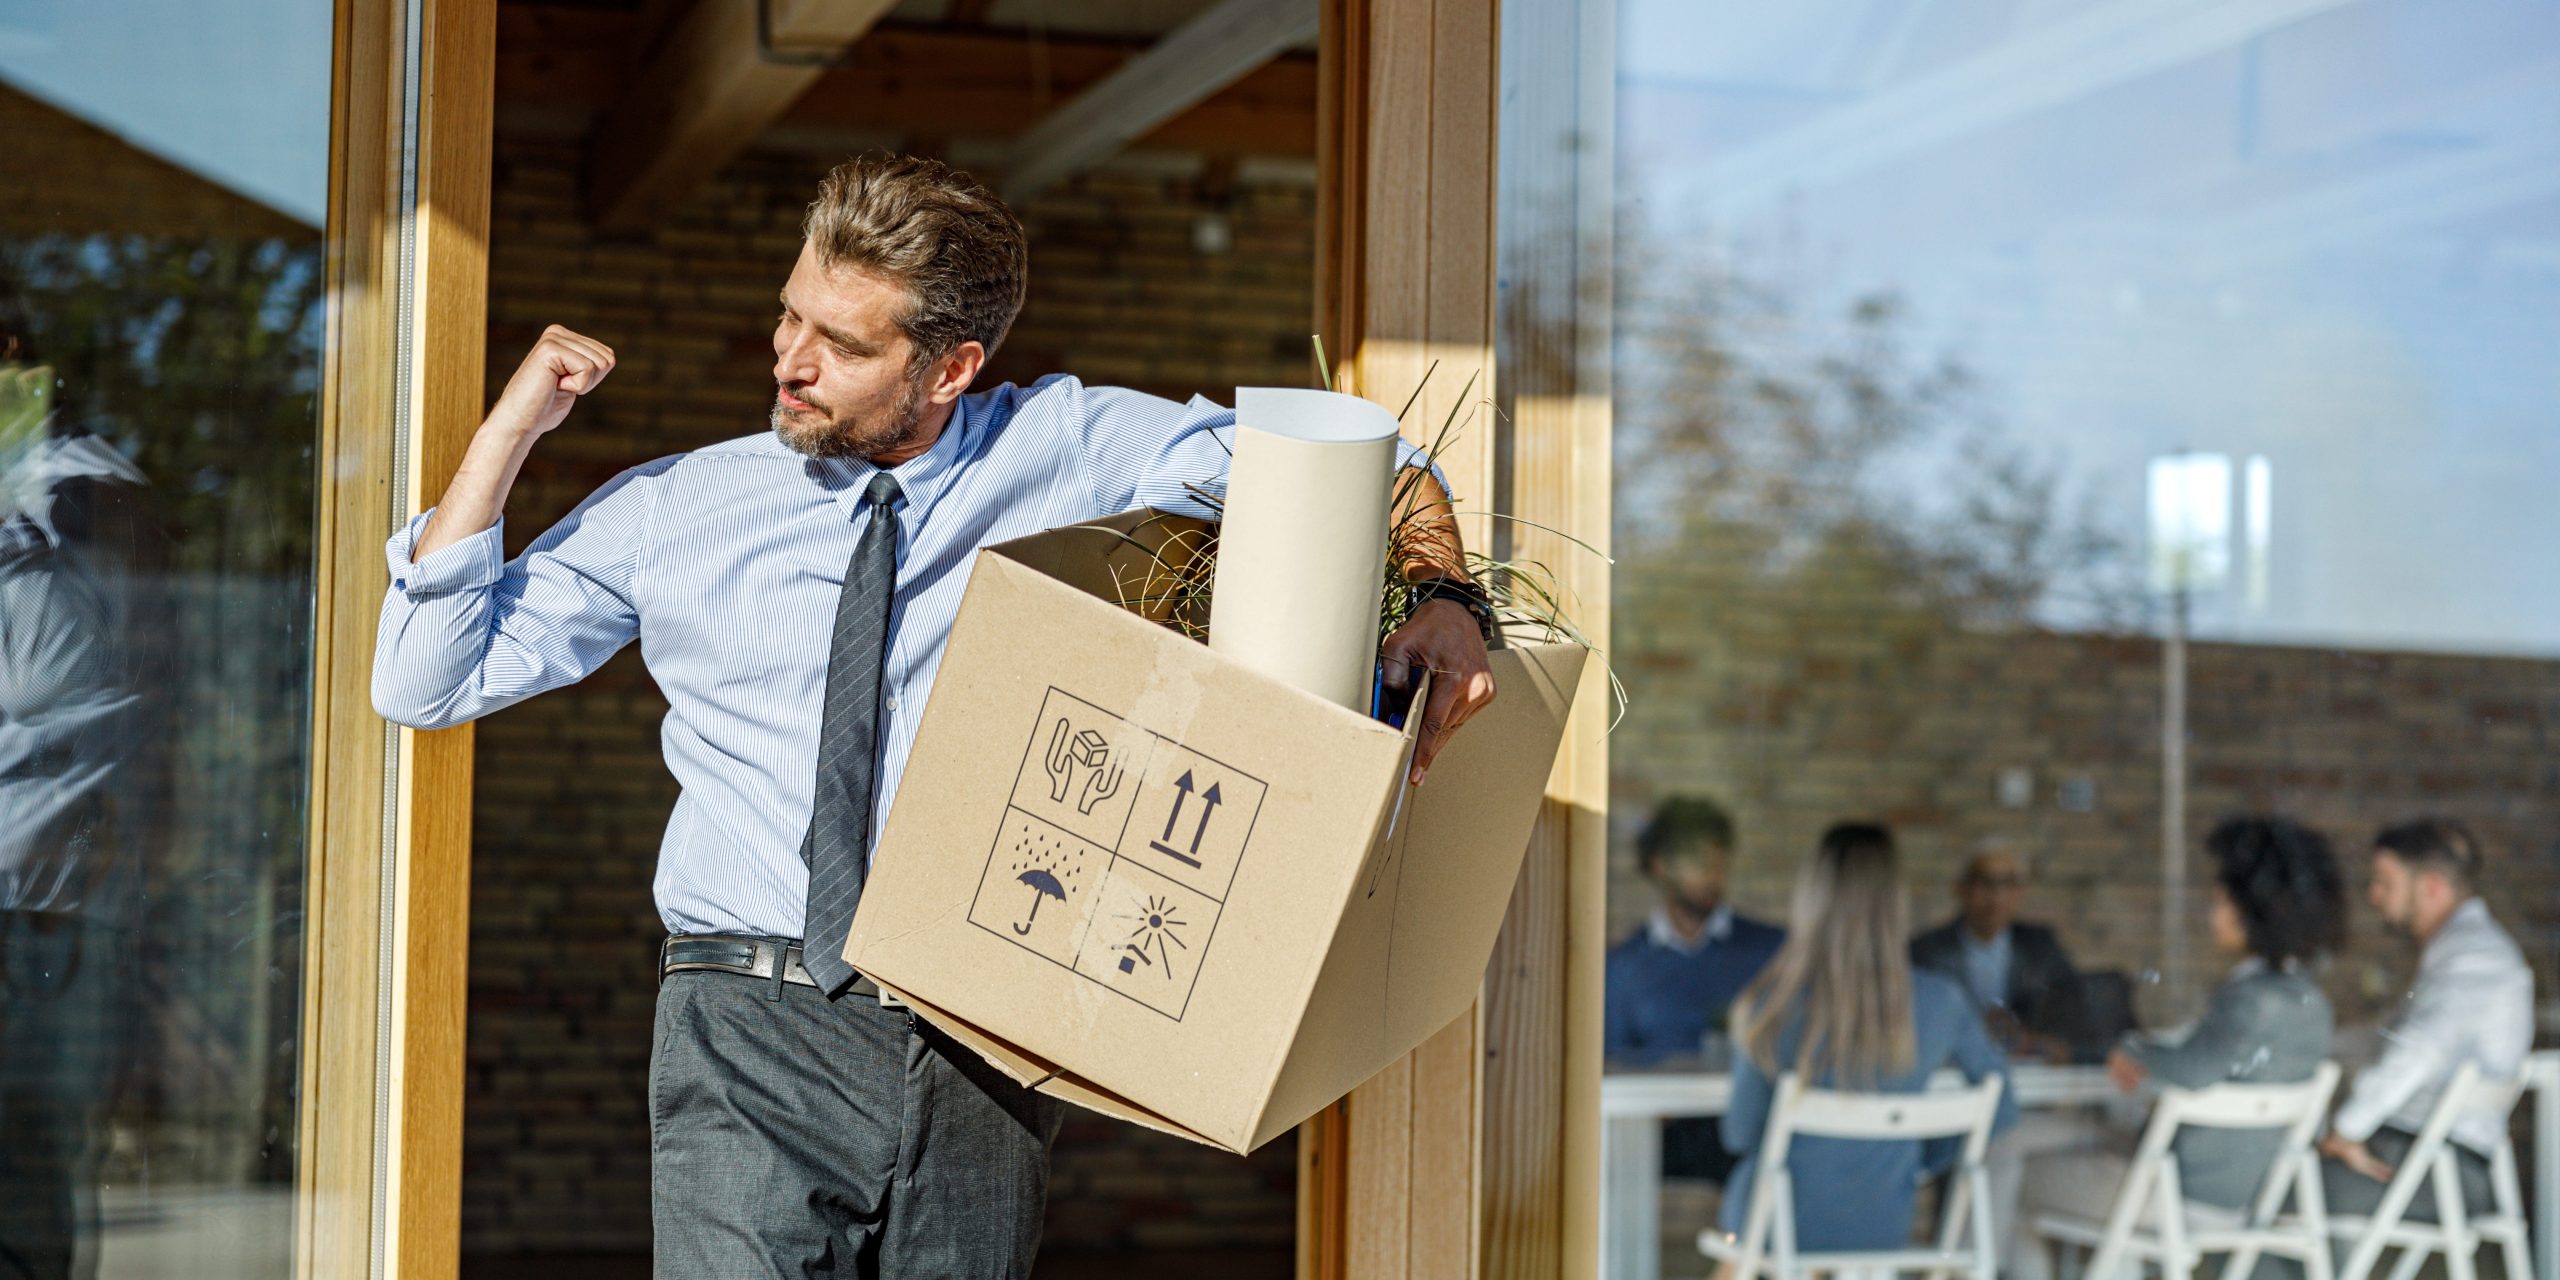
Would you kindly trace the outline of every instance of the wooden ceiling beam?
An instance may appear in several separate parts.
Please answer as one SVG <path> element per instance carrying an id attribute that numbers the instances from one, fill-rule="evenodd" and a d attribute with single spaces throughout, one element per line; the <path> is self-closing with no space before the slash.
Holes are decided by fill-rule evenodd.
<path id="1" fill-rule="evenodd" d="M 1147 50 L 1145 44 L 1113 39 L 1048 36 L 1038 48 L 1020 33 L 882 24 L 853 45 L 840 64 L 825 71 L 776 124 L 804 133 L 929 134 L 944 138 L 1010 139 Z M 512 3 L 499 6 L 497 101 L 501 131 L 575 136 L 594 130 L 600 110 L 624 95 L 635 74 L 625 55 L 632 39 L 629 15 L 563 6 Z M 1284 54 L 1136 139 L 1135 146 L 1215 155 L 1305 157 L 1314 154 L 1316 67 L 1313 55 Z"/>
<path id="2" fill-rule="evenodd" d="M 847 63 L 816 86 L 788 119 L 793 125 L 931 131 L 958 137 L 1015 138 L 1066 100 L 1092 87 L 1144 52 L 1146 46 L 1122 41 L 1049 39 L 1039 49 L 1019 35 L 914 29 L 878 30 L 855 46 Z M 1142 136 L 1140 145 L 1219 154 L 1308 156 L 1314 154 L 1315 64 L 1311 56 L 1273 61 Z M 1049 93 L 1039 92 L 1044 73 Z"/>
<path id="3" fill-rule="evenodd" d="M 1108 157 L 1285 52 L 1317 38 L 1319 14 L 1315 0 L 1220 0 L 1022 133 L 1004 165 L 1003 194 L 1012 204 L 1024 204 L 1055 183 Z"/>
<path id="4" fill-rule="evenodd" d="M 791 109 L 845 49 L 861 37 L 896 0 L 695 0 L 641 63 L 593 135 L 587 178 L 589 214 L 600 226 L 625 229 L 648 224 L 663 215 Z M 631 40 L 627 24 L 620 43 Z"/>

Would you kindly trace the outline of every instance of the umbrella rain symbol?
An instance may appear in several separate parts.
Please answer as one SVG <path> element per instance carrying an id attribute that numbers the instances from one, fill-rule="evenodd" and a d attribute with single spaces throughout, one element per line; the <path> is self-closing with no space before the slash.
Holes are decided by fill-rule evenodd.
<path id="1" fill-rule="evenodd" d="M 1025 818 L 1014 824 L 1012 853 L 1017 855 L 1008 868 L 1016 873 L 1013 879 L 1034 891 L 1027 917 L 1011 926 L 1017 937 L 1026 937 L 1032 932 L 1043 898 L 1055 898 L 1063 904 L 1070 900 L 1069 888 L 1076 883 L 1085 861 L 1073 840 Z"/>
<path id="2" fill-rule="evenodd" d="M 1024 921 L 1013 926 L 1016 935 L 1027 936 L 1036 918 L 1042 899 L 1054 897 L 1064 903 L 1066 895 L 1062 885 L 1055 875 L 1047 869 L 1036 868 L 1016 876 L 1017 881 L 1032 888 L 1034 895 L 1029 914 Z"/>

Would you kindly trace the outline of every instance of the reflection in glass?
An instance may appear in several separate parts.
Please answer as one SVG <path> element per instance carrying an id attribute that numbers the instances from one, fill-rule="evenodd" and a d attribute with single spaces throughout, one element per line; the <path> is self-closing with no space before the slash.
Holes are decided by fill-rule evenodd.
<path id="1" fill-rule="evenodd" d="M 1612 102 L 1614 542 L 1612 663 L 1631 701 L 1611 740 L 1612 940 L 1638 934 L 1656 902 L 1633 848 L 1644 817 L 1677 795 L 1712 798 L 1736 820 L 1728 898 L 1742 912 L 1778 914 L 1799 853 L 1832 821 L 1878 817 L 1904 842 L 1921 926 L 1949 918 L 1941 886 L 1983 849 L 2013 851 L 2028 876 L 2022 912 L 2051 925 L 2115 1007 L 2155 1029 L 2193 1021 L 2229 968 L 2204 929 L 2204 834 L 2231 813 L 2295 813 L 2359 867 L 2378 829 L 2424 816 L 2460 820 L 2483 838 L 2489 901 L 2551 992 L 2560 951 L 2560 778 L 2545 766 L 2560 688 L 2560 380 L 2560 10 L 2538 0 L 2315 0 L 2300 4 L 1666 0 L 1538 0 L 1529 10 L 1604 8 L 1617 24 L 1603 79 Z M 2335 959 L 2306 973 L 2350 1030 L 2379 1024 L 2408 983 L 2411 958 L 2365 915 Z M 1611 1257 L 1668 1263 L 1682 1193 L 1645 1184 Z M 1626 1080 L 1614 1123 L 1679 1090 L 1660 1080 Z M 1506 207 L 1504 243 L 1554 232 Z"/>
<path id="2" fill-rule="evenodd" d="M 41 0 L 0 10 L 0 1277 L 290 1275 L 310 701 L 315 451 L 322 340 L 329 9 L 276 2 L 151 14 Z"/>
<path id="3" fill-rule="evenodd" d="M 1623 398 L 1629 448 L 1650 456 L 1704 448 L 1743 468 L 1733 487 L 1787 465 L 1811 506 L 1789 509 L 1787 526 L 1854 516 L 1959 579 L 1990 566 L 2042 581 L 2027 615 L 2040 624 L 2104 629 L 2117 620 L 2077 599 L 2102 556 L 2090 540 L 2140 548 L 2147 459 L 2196 451 L 2264 458 L 2289 495 L 2267 514 L 2263 594 L 2242 580 L 2198 603 L 2198 634 L 2256 641 L 2540 655 L 2560 653 L 2560 595 L 2542 589 L 2538 550 L 2560 541 L 2560 512 L 2533 497 L 2560 465 L 2560 434 L 2549 430 L 2552 290 L 2555 17 L 2532 0 L 2355 0 L 2227 14 L 2139 0 L 2062 7 L 1844 3 L 1803 7 L 1628 0 L 1619 7 L 1620 195 L 1631 291 L 1621 291 L 1625 370 L 1686 389 L 1681 401 Z M 2442 503 L 2463 508 L 2460 521 L 2417 518 Z"/>
<path id="4" fill-rule="evenodd" d="M 2560 835 L 2560 796 L 2503 766 L 2521 746 L 2504 709 L 2541 705 L 2560 685 L 2560 593 L 2550 589 L 2550 549 L 2560 545 L 2560 387 L 2546 375 L 2560 349 L 2559 97 L 2560 11 L 2525 0 L 2356 0 L 2232 16 L 2141 0 L 2090 7 L 1842 3 L 1811 8 L 1621 0 L 1615 63 L 1617 663 L 1635 701 L 1613 752 L 1629 817 L 1674 791 L 1711 794 L 1782 851 L 1842 816 L 1897 814 L 1923 854 L 1951 861 L 1993 839 L 2024 850 L 2057 889 L 2125 891 L 2121 910 L 2079 923 L 2126 972 L 2179 974 L 2187 949 L 2176 866 L 2203 823 L 2239 807 L 2298 806 L 2364 828 L 2450 804 L 2496 825 L 2520 880 Z M 1764 901 L 1784 871 L 1743 848 L 1736 889 Z M 1646 895 L 1622 873 L 1621 931 L 1641 917 Z M 2560 921 L 2534 922 L 2548 960 Z"/>

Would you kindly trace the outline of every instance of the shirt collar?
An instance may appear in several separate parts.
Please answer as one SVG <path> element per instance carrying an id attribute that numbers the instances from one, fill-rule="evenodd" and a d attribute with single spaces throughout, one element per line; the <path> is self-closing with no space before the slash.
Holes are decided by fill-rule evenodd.
<path id="1" fill-rule="evenodd" d="M 2471 932 L 2483 925 L 2495 925 L 2483 900 L 2476 895 L 2465 900 L 2452 911 L 2428 943 L 2426 950 L 2432 951 L 2437 947 Z"/>
<path id="2" fill-rule="evenodd" d="M 1648 921 L 1647 930 L 1649 941 L 1654 945 L 1685 954 L 1695 954 L 1709 944 L 1730 940 L 1733 931 L 1734 914 L 1729 904 L 1722 904 L 1710 915 L 1699 941 L 1692 943 L 1683 938 L 1671 920 L 1667 908 L 1657 906 Z"/>
<path id="3" fill-rule="evenodd" d="M 947 490 L 967 449 L 967 438 L 976 428 L 970 413 L 971 397 L 965 395 L 954 401 L 952 415 L 933 444 L 923 454 L 887 470 L 900 485 L 906 516 L 917 523 L 925 520 L 937 498 Z M 824 459 L 816 462 L 817 474 L 848 522 L 862 510 L 868 485 L 882 469 L 863 459 Z"/>
<path id="4" fill-rule="evenodd" d="M 1959 921 L 1957 932 L 1964 949 L 1970 952 L 1984 952 L 1997 953 L 2009 951 L 2011 945 L 2011 931 L 2003 930 L 1988 941 L 1979 938 Z"/>

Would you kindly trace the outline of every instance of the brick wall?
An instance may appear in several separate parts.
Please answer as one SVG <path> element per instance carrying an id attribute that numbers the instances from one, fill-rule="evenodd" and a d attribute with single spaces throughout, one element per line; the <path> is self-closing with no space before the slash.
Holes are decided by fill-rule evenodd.
<path id="1" fill-rule="evenodd" d="M 1953 623 L 1847 540 L 1804 560 L 1772 561 L 1768 537 L 1744 523 L 1700 521 L 1680 544 L 1622 558 L 1616 577 L 1615 661 L 1632 703 L 1613 739 L 1611 934 L 1634 927 L 1653 903 L 1628 840 L 1661 795 L 1700 790 L 1732 808 L 1741 832 L 1734 893 L 1744 910 L 1781 920 L 1798 857 L 1834 819 L 1881 817 L 1902 837 L 1917 920 L 1951 915 L 1947 886 L 1963 860 L 1988 843 L 2005 844 L 2032 864 L 2028 915 L 2056 922 L 2084 965 L 2138 970 L 2160 965 L 2159 846 L 2161 651 L 2154 639 L 1968 629 Z M 2209 875 L 2199 840 L 2218 818 L 2241 809 L 2281 809 L 2328 832 L 2360 887 L 2367 839 L 2381 823 L 2433 812 L 2468 821 L 2493 851 L 2486 893 L 2535 966 L 2548 999 L 2560 950 L 2560 663 L 2489 657 L 2201 644 L 2191 646 L 2189 827 L 2198 904 Z M 2412 960 L 2359 903 L 2349 944 L 2327 980 L 2345 1018 L 2374 1017 L 2406 980 Z M 2031 770 L 2035 798 L 2023 808 L 1998 802 L 1998 774 L 2009 767 Z M 2211 977 L 2201 907 L 2193 908 L 2191 974 Z M 2085 812 L 2059 803 L 2066 782 L 2093 791 Z M 2149 994 L 2147 1015 L 2191 1015 Z"/>
<path id="2" fill-rule="evenodd" d="M 473 1253 L 645 1249 L 648 1241 L 646 1074 L 658 926 L 648 891 L 661 826 L 675 797 L 656 740 L 665 704 L 630 652 L 590 679 L 484 721 L 478 749 L 463 1247 Z M 830 157 L 772 152 L 744 158 L 655 233 L 599 237 L 575 216 L 576 150 L 565 144 L 502 138 L 496 159 L 490 302 L 490 391 L 493 395 L 545 324 L 562 323 L 613 345 L 621 361 L 614 378 L 538 449 L 512 502 L 507 539 L 512 553 L 622 466 L 760 429 L 770 396 L 770 336 L 776 293 L 799 249 L 798 217 Z M 1060 370 L 1180 398 L 1199 391 L 1226 402 L 1237 384 L 1304 385 L 1309 373 L 1313 191 L 1310 182 L 1095 175 L 1024 209 L 1034 248 L 1030 301 L 989 377 L 1012 381 Z M 1055 1161 L 1049 1241 L 1056 1246 L 1288 1248 L 1294 1225 L 1294 1150 L 1286 1139 L 1245 1160 L 1079 1113 L 1062 1136 Z M 1233 242 L 1223 254 L 1194 251 L 1195 222 L 1223 217 Z"/>

